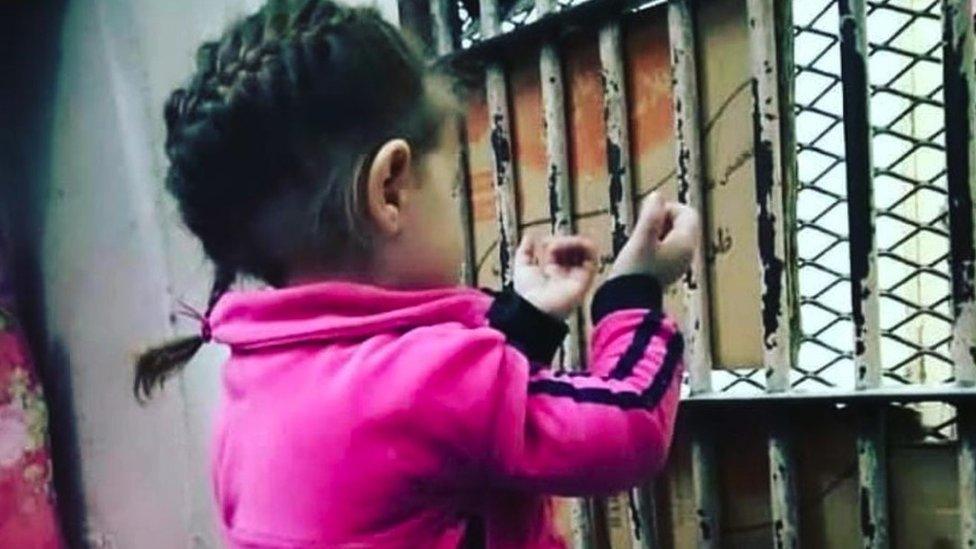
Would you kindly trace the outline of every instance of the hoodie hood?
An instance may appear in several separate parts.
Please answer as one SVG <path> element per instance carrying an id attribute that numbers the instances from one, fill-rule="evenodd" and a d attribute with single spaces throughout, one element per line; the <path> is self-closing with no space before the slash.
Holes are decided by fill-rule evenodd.
<path id="1" fill-rule="evenodd" d="M 475 289 L 457 287 L 411 291 L 387 289 L 368 285 L 340 282 L 327 282 L 279 289 L 231 292 L 222 297 L 210 315 L 209 322 L 214 340 L 237 349 L 249 349 L 307 341 L 363 339 L 381 332 L 452 322 L 471 327 L 483 325 L 485 314 L 491 303 L 490 297 Z"/>

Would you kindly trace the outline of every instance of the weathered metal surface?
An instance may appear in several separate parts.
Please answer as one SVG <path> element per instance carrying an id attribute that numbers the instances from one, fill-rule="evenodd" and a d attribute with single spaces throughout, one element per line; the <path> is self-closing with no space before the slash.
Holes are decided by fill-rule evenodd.
<path id="1" fill-rule="evenodd" d="M 569 540 L 571 549 L 590 549 L 595 547 L 595 537 L 592 520 L 592 511 L 590 502 L 585 499 L 575 498 L 564 502 L 569 508 L 570 531 Z"/>
<path id="2" fill-rule="evenodd" d="M 967 402 L 976 403 L 976 390 L 955 385 L 929 386 L 895 386 L 887 388 L 844 391 L 833 390 L 829 391 L 807 392 L 763 393 L 752 395 L 737 395 L 724 392 L 715 392 L 686 397 L 682 401 L 682 405 L 687 407 L 768 405 L 779 406 L 791 403 L 798 406 L 803 406 L 818 402 L 822 403 L 831 402 L 842 404 L 931 402 L 937 401 L 954 403 L 959 402 Z"/>
<path id="3" fill-rule="evenodd" d="M 860 411 L 860 422 L 857 440 L 858 467 L 861 547 L 868 549 L 883 549 L 889 546 L 889 532 L 887 499 L 888 495 L 886 474 L 885 415 L 883 407 L 871 407 Z"/>
<path id="4" fill-rule="evenodd" d="M 702 174 L 701 120 L 700 115 L 694 25 L 688 0 L 675 0 L 669 4 L 669 28 L 673 82 L 673 97 L 676 140 L 676 156 L 678 199 L 699 211 L 704 211 L 704 181 Z M 708 284 L 705 266 L 705 243 L 700 242 L 690 269 L 684 277 L 684 286 L 686 306 L 685 315 L 686 360 L 689 369 L 691 390 L 693 394 L 711 391 L 712 362 L 708 303 L 709 299 Z"/>
<path id="5" fill-rule="evenodd" d="M 958 463 L 959 471 L 960 533 L 960 547 L 969 548 L 976 547 L 976 407 L 970 405 L 957 408 L 959 448 Z"/>
<path id="6" fill-rule="evenodd" d="M 771 392 L 789 391 L 793 356 L 789 313 L 786 221 L 784 203 L 784 169 L 792 169 L 792 165 L 784 167 L 781 131 L 780 75 L 783 70 L 779 59 L 776 27 L 777 21 L 773 0 L 747 0 L 747 7 L 752 81 L 754 153 L 758 235 L 758 254 L 762 273 L 763 365 L 767 374 L 766 391 Z M 773 541 L 776 548 L 793 548 L 799 546 L 798 514 L 791 440 L 787 439 L 785 429 L 775 429 L 769 436 L 770 483 L 773 524 Z"/>
<path id="7" fill-rule="evenodd" d="M 628 498 L 630 505 L 630 544 L 633 549 L 655 549 L 660 547 L 658 528 L 658 507 L 655 490 L 653 486 L 637 488 L 631 491 Z"/>
<path id="8" fill-rule="evenodd" d="M 701 126 L 695 27 L 690 2 L 686 0 L 675 0 L 669 3 L 668 14 L 674 113 L 678 199 L 704 214 L 705 181 L 703 176 Z M 705 261 L 706 242 L 701 241 L 690 268 L 684 278 L 686 356 L 691 394 L 696 395 L 711 392 L 712 358 L 709 310 L 709 291 Z M 719 523 L 719 493 L 713 440 L 708 432 L 693 435 L 691 445 L 693 491 L 697 524 L 697 546 L 702 549 L 721 546 Z"/>
<path id="9" fill-rule="evenodd" d="M 561 62 L 557 45 L 552 42 L 544 42 L 539 51 L 539 68 L 542 98 L 543 129 L 546 152 L 546 172 L 551 233 L 558 235 L 568 235 L 574 232 L 572 199 L 567 154 L 567 137 L 565 95 Z M 584 500 L 572 501 L 572 544 L 574 548 L 583 549 L 593 547 L 593 525 L 588 503 Z M 580 321 L 578 312 L 574 312 L 568 321 L 569 333 L 563 345 L 560 359 L 565 367 L 582 368 Z M 554 0 L 537 0 L 536 5 L 541 15 L 551 13 L 556 7 Z"/>
<path id="10" fill-rule="evenodd" d="M 622 248 L 633 226 L 635 210 L 630 150 L 630 141 L 627 123 L 627 111 L 626 88 L 620 22 L 610 22 L 601 28 L 599 34 L 599 48 L 604 106 L 603 114 L 606 134 L 606 150 L 609 200 L 611 219 L 611 239 L 612 251 L 614 255 Z"/>
<path id="11" fill-rule="evenodd" d="M 786 293 L 787 285 L 783 192 L 783 169 L 781 158 L 780 102 L 778 97 L 779 71 L 774 24 L 774 9 L 772 0 L 749 0 L 747 4 L 752 75 L 754 152 L 758 235 L 758 255 L 762 272 L 763 364 L 767 371 L 767 390 L 772 391 L 786 391 L 789 387 L 789 375 L 791 367 L 790 338 Z"/>
<path id="12" fill-rule="evenodd" d="M 695 502 L 695 513 L 697 541 L 696 546 L 701 549 L 708 549 L 721 547 L 719 487 L 714 443 L 710 432 L 692 434 L 691 447 L 693 495 Z"/>
<path id="13" fill-rule="evenodd" d="M 554 43 L 544 43 L 539 52 L 539 66 L 543 108 L 543 127 L 546 152 L 546 173 L 551 233 L 559 235 L 569 235 L 574 233 L 572 194 L 571 191 L 567 155 L 566 111 L 562 69 L 558 51 Z M 563 361 L 565 365 L 577 366 L 581 365 L 579 318 L 575 313 L 569 320 L 570 332 L 563 347 Z M 549 0 L 540 0 L 540 11 L 543 4 L 550 4 Z"/>
<path id="14" fill-rule="evenodd" d="M 468 138 L 463 116 L 456 121 L 459 149 L 454 194 L 458 205 L 462 226 L 464 254 L 460 278 L 464 284 L 471 286 L 476 283 L 476 267 L 474 233 L 474 222 L 471 203 L 472 191 L 470 176 Z M 430 0 L 429 4 L 431 15 L 433 39 L 435 54 L 439 56 L 446 55 L 455 50 L 455 40 L 450 0 Z"/>
<path id="15" fill-rule="evenodd" d="M 848 211 L 851 284 L 851 308 L 854 327 L 854 349 L 855 385 L 857 390 L 874 389 L 880 386 L 882 374 L 880 351 L 879 314 L 873 173 L 872 138 L 869 95 L 867 30 L 866 25 L 866 0 L 838 0 L 841 70 L 844 110 L 845 157 Z M 857 439 L 861 547 L 881 549 L 889 546 L 889 532 L 887 498 L 886 451 L 884 432 L 884 409 L 880 407 L 862 408 Z"/>
<path id="16" fill-rule="evenodd" d="M 974 196 L 976 192 L 976 89 L 973 19 L 973 9 L 969 0 L 943 0 L 944 54 L 945 134 L 949 207 L 952 290 L 954 324 L 951 352 L 957 382 L 967 386 L 976 384 L 976 284 L 976 243 L 974 239 Z"/>
<path id="17" fill-rule="evenodd" d="M 494 61 L 487 64 L 485 70 L 485 82 L 489 119 L 491 154 L 499 229 L 499 243 L 498 247 L 500 275 L 503 285 L 511 285 L 511 264 L 519 238 L 513 158 L 509 111 L 508 93 L 504 68 L 501 62 Z M 496 0 L 480 0 L 481 28 L 483 37 L 493 37 L 499 30 L 498 10 Z"/>
<path id="18" fill-rule="evenodd" d="M 791 549 L 800 547 L 798 509 L 796 491 L 796 470 L 792 453 L 792 446 L 786 432 L 785 428 L 774 430 L 769 439 L 770 480 L 771 490 L 771 503 L 773 522 L 772 528 L 773 544 L 776 549 Z"/>
<path id="19" fill-rule="evenodd" d="M 874 206 L 872 140 L 867 59 L 866 0 L 839 0 L 841 71 L 844 102 L 844 124 L 851 280 L 852 312 L 855 333 L 854 356 L 857 388 L 872 388 L 880 385 L 881 376 L 877 266 L 877 253 L 875 241 L 875 210 Z"/>
<path id="20" fill-rule="evenodd" d="M 451 53 L 455 50 L 455 34 L 452 22 L 455 18 L 452 13 L 453 6 L 450 0 L 429 0 L 429 4 L 431 15 L 432 29 L 434 49 L 437 56 L 445 56 Z"/>

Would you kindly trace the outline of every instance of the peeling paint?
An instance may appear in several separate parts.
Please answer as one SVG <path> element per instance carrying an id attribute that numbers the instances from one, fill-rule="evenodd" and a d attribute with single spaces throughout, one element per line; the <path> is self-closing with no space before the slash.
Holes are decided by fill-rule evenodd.
<path id="1" fill-rule="evenodd" d="M 875 211 L 873 201 L 873 177 L 872 140 L 867 59 L 866 14 L 865 0 L 838 0 L 838 9 L 840 16 L 840 44 L 844 109 L 845 161 L 847 185 L 852 316 L 854 327 L 854 359 L 856 370 L 856 388 L 862 389 L 880 386 L 881 379 L 878 299 L 877 288 L 875 229 Z"/>
<path id="2" fill-rule="evenodd" d="M 611 216 L 611 244 L 614 257 L 625 244 L 633 224 L 634 200 L 632 182 L 630 170 L 629 139 L 627 128 L 626 98 L 621 84 L 624 78 L 623 67 L 621 35 L 619 23 L 611 22 L 600 30 L 599 43 L 604 106 L 603 111 L 606 134 L 606 164 L 608 180 L 609 207 Z"/>
<path id="3" fill-rule="evenodd" d="M 759 94 L 758 81 L 753 79 L 754 114 L 755 161 L 756 195 L 758 210 L 758 250 L 762 268 L 763 284 L 762 296 L 763 342 L 766 349 L 770 351 L 777 349 L 783 342 L 778 341 L 781 318 L 783 314 L 782 296 L 783 292 L 782 279 L 784 271 L 784 263 L 777 253 L 777 225 L 780 221 L 771 207 L 773 193 L 779 191 L 774 181 L 774 170 L 779 169 L 774 165 L 773 143 L 765 138 L 761 122 L 762 113 Z M 774 368 L 780 365 L 766 365 Z"/>
<path id="4" fill-rule="evenodd" d="M 507 104 L 507 95 L 504 71 L 499 64 L 491 64 L 486 69 L 486 86 L 488 109 L 491 114 L 490 147 L 492 159 L 498 223 L 501 242 L 498 248 L 500 273 L 503 285 L 507 286 L 511 285 L 511 260 L 518 240 L 516 194 L 512 162 L 513 158 Z"/>
<path id="5" fill-rule="evenodd" d="M 960 513 L 960 522 L 961 544 L 965 547 L 976 547 L 976 491 L 976 408 L 969 406 L 958 409 L 958 437 L 959 441 L 958 466 Z"/>
<path id="6" fill-rule="evenodd" d="M 507 136 L 508 132 L 503 126 L 505 119 L 504 115 L 496 113 L 493 117 L 493 123 L 491 135 L 491 143 L 496 175 L 507 173 L 510 168 L 511 156 L 511 146 Z M 501 177 L 497 177 L 496 184 L 503 187 L 507 182 L 507 178 Z"/>
<path id="7" fill-rule="evenodd" d="M 867 488 L 862 487 L 860 493 L 860 523 L 862 539 L 862 544 L 866 547 L 872 546 L 877 528 L 871 518 L 871 506 L 869 493 Z"/>
<path id="8" fill-rule="evenodd" d="M 552 232 L 556 234 L 569 234 L 573 231 L 572 214 L 572 201 L 568 170 L 565 95 L 561 71 L 560 57 L 555 45 L 547 43 L 542 46 L 539 56 L 539 68 L 542 91 L 544 140 L 546 145 L 547 177 L 549 208 Z"/>
<path id="9" fill-rule="evenodd" d="M 976 244 L 974 240 L 974 211 L 973 194 L 976 190 L 976 142 L 976 108 L 973 103 L 976 98 L 976 85 L 974 73 L 974 44 L 971 11 L 963 0 L 943 0 L 944 11 L 944 89 L 946 105 L 965 106 L 957 109 L 945 109 L 946 160 L 949 203 L 950 237 L 953 311 L 955 322 L 952 347 L 952 353 L 957 381 L 965 385 L 976 384 L 976 364 L 973 353 L 976 324 Z"/>
<path id="10" fill-rule="evenodd" d="M 703 179 L 702 120 L 700 109 L 695 25 L 690 2 L 686 0 L 670 2 L 668 9 L 668 24 L 673 95 L 672 102 L 675 138 L 674 148 L 678 200 L 700 211 L 704 224 L 707 220 L 705 209 L 705 183 Z M 693 395 L 711 392 L 711 373 L 713 362 L 711 344 L 709 294 L 706 267 L 704 235 L 708 233 L 705 227 L 691 264 L 683 279 L 683 290 L 685 306 L 685 330 L 689 342 L 685 357 L 690 369 L 690 385 Z"/>
<path id="11" fill-rule="evenodd" d="M 624 181 L 626 174 L 626 170 L 622 163 L 621 147 L 608 137 L 606 144 L 609 182 L 610 211 L 612 219 L 612 248 L 614 256 L 621 250 L 628 237 L 629 229 L 622 219 L 621 208 L 626 206 L 624 200 Z"/>
<path id="12" fill-rule="evenodd" d="M 556 165 L 549 165 L 549 174 L 547 179 L 551 232 L 557 233 L 559 221 L 563 214 L 560 207 L 560 201 L 557 188 L 558 171 Z"/>
<path id="13" fill-rule="evenodd" d="M 884 418 L 884 408 L 868 408 L 859 410 L 859 424 L 856 444 L 858 464 L 859 490 L 859 521 L 862 541 L 861 545 L 866 549 L 885 549 L 889 545 L 887 475 Z"/>
<path id="14" fill-rule="evenodd" d="M 950 265 L 954 322 L 951 350 L 957 384 L 964 386 L 976 385 L 976 267 L 976 243 L 974 239 L 974 195 L 976 188 L 976 70 L 976 47 L 974 43 L 973 12 L 968 0 L 943 0 L 943 43 L 944 97 L 945 105 L 954 105 L 959 108 L 945 110 L 945 131 L 950 233 Z M 976 548 L 976 414 L 972 407 L 958 407 L 957 412 L 959 447 L 958 451 L 960 519 L 960 541 L 963 546 Z"/>

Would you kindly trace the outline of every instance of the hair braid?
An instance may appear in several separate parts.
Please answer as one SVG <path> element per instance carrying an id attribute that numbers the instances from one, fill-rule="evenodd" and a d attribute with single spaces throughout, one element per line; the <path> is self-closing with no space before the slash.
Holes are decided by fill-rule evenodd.
<path id="1" fill-rule="evenodd" d="M 170 163 L 165 184 L 179 205 L 181 217 L 215 265 L 215 278 L 207 314 L 239 275 L 256 277 L 275 286 L 284 283 L 292 266 L 315 262 L 327 264 L 347 262 L 370 249 L 357 212 L 355 172 L 370 149 L 395 136 L 407 139 L 419 152 L 432 147 L 450 106 L 430 90 L 431 79 L 418 53 L 373 9 L 347 7 L 332 0 L 270 0 L 262 9 L 231 26 L 218 40 L 203 43 L 196 52 L 195 71 L 185 86 L 175 90 L 164 105 L 165 151 Z M 151 349 L 138 358 L 135 388 L 138 397 L 144 397 L 190 359 L 203 342 L 196 336 Z"/>

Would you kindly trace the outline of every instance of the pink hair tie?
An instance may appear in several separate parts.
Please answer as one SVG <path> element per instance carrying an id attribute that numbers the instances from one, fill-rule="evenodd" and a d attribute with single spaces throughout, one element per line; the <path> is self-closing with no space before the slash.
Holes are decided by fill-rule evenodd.
<path id="1" fill-rule="evenodd" d="M 208 318 L 198 310 L 191 306 L 181 299 L 177 301 L 179 307 L 176 314 L 198 321 L 200 324 L 200 337 L 205 342 L 210 342 L 213 336 L 211 324 Z"/>
<path id="2" fill-rule="evenodd" d="M 202 340 L 206 343 L 212 341 L 213 334 L 211 325 L 208 319 L 204 317 L 201 321 L 201 336 Z"/>

